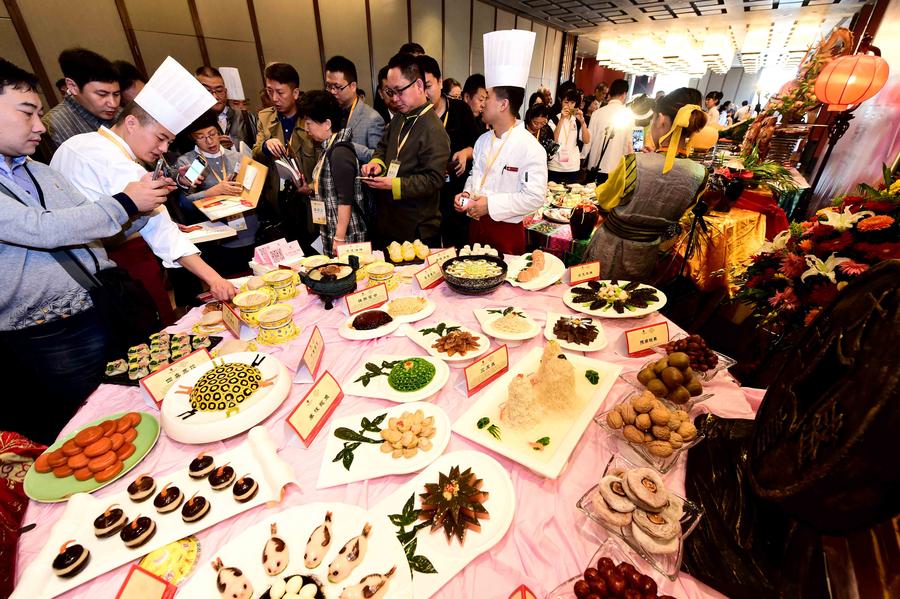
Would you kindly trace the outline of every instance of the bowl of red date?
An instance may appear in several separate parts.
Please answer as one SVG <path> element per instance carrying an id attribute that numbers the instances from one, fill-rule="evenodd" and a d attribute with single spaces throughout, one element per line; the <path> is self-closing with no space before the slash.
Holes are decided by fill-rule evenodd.
<path id="1" fill-rule="evenodd" d="M 582 573 L 565 581 L 547 595 L 547 599 L 675 599 L 668 595 L 660 594 L 656 579 L 639 570 L 628 553 L 614 539 L 610 538 L 600 545 L 588 565 Z"/>

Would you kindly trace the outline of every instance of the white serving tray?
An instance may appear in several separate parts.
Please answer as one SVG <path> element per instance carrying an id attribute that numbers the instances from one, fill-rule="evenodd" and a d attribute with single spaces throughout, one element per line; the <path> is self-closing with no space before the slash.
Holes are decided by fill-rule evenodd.
<path id="1" fill-rule="evenodd" d="M 323 583 L 323 591 L 328 599 L 337 599 L 345 587 L 355 585 L 367 574 L 386 573 L 393 566 L 398 567 L 391 580 L 385 597 L 392 599 L 412 599 L 412 583 L 407 562 L 401 546 L 393 533 L 393 527 L 387 519 L 367 512 L 359 507 L 340 503 L 314 503 L 287 509 L 281 512 L 268 515 L 230 541 L 215 554 L 207 556 L 206 563 L 221 557 L 224 567 L 238 567 L 250 581 L 253 587 L 253 597 L 258 597 L 268 590 L 274 580 L 295 574 L 314 575 Z M 372 525 L 365 556 L 362 561 L 345 580 L 338 583 L 329 583 L 327 577 L 328 566 L 347 541 L 360 534 L 366 522 Z M 311 532 L 322 524 L 327 511 L 332 512 L 332 540 L 328 551 L 318 567 L 310 571 L 304 565 L 304 552 Z M 264 547 L 271 535 L 270 527 L 274 522 L 277 527 L 277 534 L 286 542 L 289 554 L 289 564 L 281 574 L 271 577 L 265 572 L 261 558 Z M 178 595 L 195 599 L 222 599 L 216 587 L 216 571 L 204 563 L 179 591 Z"/>
<path id="2" fill-rule="evenodd" d="M 490 339 L 483 333 L 479 333 L 454 321 L 439 321 L 427 324 L 406 325 L 404 330 L 409 338 L 418 345 L 427 351 L 430 356 L 452 363 L 459 367 L 463 363 L 468 363 L 488 352 L 490 348 Z M 468 352 L 463 356 L 457 354 L 451 357 L 436 350 L 432 346 L 440 337 L 435 333 L 423 334 L 422 330 L 433 329 L 440 324 L 444 324 L 448 327 L 459 327 L 460 331 L 469 333 L 478 338 L 478 348 Z"/>
<path id="3" fill-rule="evenodd" d="M 243 504 L 234 500 L 231 488 L 220 491 L 213 491 L 206 479 L 197 480 L 189 478 L 187 464 L 181 469 L 162 475 L 154 475 L 158 492 L 167 483 L 177 486 L 185 495 L 185 503 L 196 491 L 210 502 L 210 511 L 203 519 L 189 524 L 182 521 L 180 508 L 166 514 L 159 514 L 153 506 L 153 497 L 139 503 L 132 502 L 124 488 L 117 493 L 100 496 L 82 493 L 72 496 L 59 520 L 50 529 L 45 545 L 23 573 L 11 597 L 25 599 L 55 597 L 111 570 L 140 558 L 150 552 L 222 522 L 256 506 L 268 503 L 273 505 L 281 500 L 283 489 L 290 482 L 297 484 L 292 467 L 280 457 L 272 440 L 265 428 L 256 426 L 248 434 L 246 442 L 233 449 L 214 455 L 215 463 L 221 465 L 228 463 L 234 468 L 237 478 L 249 473 L 260 487 L 255 497 Z M 93 520 L 113 504 L 118 504 L 130 520 L 139 515 L 150 516 L 157 524 L 157 532 L 145 545 L 134 549 L 127 548 L 117 535 L 98 540 L 93 531 Z M 73 540 L 91 551 L 90 561 L 84 570 L 72 578 L 60 578 L 52 572 L 52 563 L 61 545 L 69 540 Z"/>
<path id="4" fill-rule="evenodd" d="M 419 530 L 415 536 L 414 555 L 426 557 L 434 567 L 437 573 L 412 572 L 413 596 L 417 599 L 427 599 L 433 596 L 450 580 L 481 554 L 489 550 L 503 538 L 511 525 L 516 504 L 515 493 L 509 474 L 504 467 L 492 458 L 478 451 L 458 451 L 443 455 L 423 471 L 373 508 L 370 512 L 388 517 L 402 513 L 404 507 L 412 498 L 414 510 L 421 508 L 419 494 L 423 492 L 425 483 L 437 483 L 439 473 L 448 474 L 451 467 L 459 465 L 461 472 L 469 467 L 483 482 L 482 489 L 490 494 L 483 504 L 489 513 L 489 518 L 482 520 L 481 531 L 468 530 L 465 539 L 465 544 L 461 547 L 456 539 L 448 543 L 442 529 L 431 534 L 429 526 Z M 394 530 L 399 532 L 399 528 L 394 525 Z"/>
<path id="5" fill-rule="evenodd" d="M 449 380 L 450 372 L 449 368 L 445 362 L 439 359 L 428 356 L 381 354 L 374 354 L 365 359 L 342 386 L 344 394 L 354 396 L 388 400 L 397 403 L 406 403 L 423 401 L 438 393 Z M 356 382 L 362 375 L 368 372 L 366 364 L 371 363 L 379 366 L 385 361 L 390 362 L 407 359 L 414 357 L 429 361 L 436 368 L 435 378 L 421 390 L 413 392 L 402 392 L 394 390 L 389 384 L 387 374 L 372 378 L 368 385 L 364 386 L 361 382 Z"/>
<path id="6" fill-rule="evenodd" d="M 524 270 L 527 266 L 527 260 L 531 253 L 518 256 L 509 257 L 508 261 L 507 281 L 512 285 L 528 291 L 534 291 L 543 289 L 561 280 L 566 271 L 565 265 L 557 256 L 545 251 L 545 267 L 537 277 L 525 283 L 518 282 L 516 278 L 520 271 Z"/>
<path id="7" fill-rule="evenodd" d="M 449 418 L 444 410 L 434 404 L 419 402 L 370 411 L 334 420 L 328 434 L 324 455 L 321 462 L 317 488 L 321 489 L 363 480 L 373 479 L 388 475 L 415 473 L 430 464 L 442 454 L 450 440 L 451 426 Z M 376 428 L 386 428 L 390 418 L 400 417 L 404 412 L 414 412 L 421 409 L 426 417 L 434 417 L 435 435 L 431 438 L 432 448 L 427 451 L 420 451 L 412 458 L 394 458 L 389 454 L 382 452 L 379 444 L 361 443 L 353 453 L 353 459 L 348 470 L 341 459 L 335 460 L 344 447 L 345 441 L 335 436 L 335 431 L 342 427 L 358 432 L 362 429 L 362 419 L 365 418 L 372 422 L 382 415 L 386 415 Z M 380 433 L 369 431 L 363 433 L 367 438 L 380 439 Z"/>
<path id="8" fill-rule="evenodd" d="M 510 307 L 494 307 L 485 309 L 475 309 L 474 313 L 485 333 L 493 338 L 506 341 L 524 341 L 535 337 L 540 334 L 541 330 L 540 326 L 535 322 L 525 310 L 517 307 L 512 307 L 514 311 L 523 316 L 529 325 L 529 329 L 521 333 L 511 333 L 498 330 L 493 327 L 492 323 L 503 317 L 502 312 Z M 502 313 L 493 313 L 498 310 Z"/>
<path id="9" fill-rule="evenodd" d="M 657 293 L 658 301 L 651 304 L 646 307 L 620 313 L 616 312 L 613 308 L 608 306 L 604 309 L 592 310 L 586 305 L 578 304 L 573 301 L 574 295 L 573 290 L 578 287 L 584 287 L 588 283 L 581 283 L 567 289 L 563 297 L 563 301 L 566 306 L 578 312 L 598 317 L 619 319 L 628 318 L 640 318 L 656 312 L 664 307 L 667 302 L 667 298 L 661 290 L 656 289 Z M 629 281 L 621 280 L 617 282 L 619 286 L 627 285 Z M 637 288 L 654 288 L 651 286 L 642 284 Z M 600 283 L 611 283 L 611 280 L 601 280 Z"/>
<path id="10" fill-rule="evenodd" d="M 260 352 L 239 352 L 218 357 L 196 368 L 175 383 L 163 400 L 160 412 L 162 428 L 170 438 L 178 442 L 196 444 L 207 443 L 233 437 L 257 425 L 279 408 L 290 392 L 292 377 L 284 365 L 276 357 Z M 223 363 L 235 363 L 256 364 L 260 370 L 264 381 L 271 380 L 272 384 L 258 389 L 252 396 L 240 404 L 240 411 L 228 415 L 223 411 L 207 412 L 193 411 L 187 394 L 178 392 L 194 385 L 206 372 Z"/>
<path id="11" fill-rule="evenodd" d="M 556 322 L 561 318 L 574 318 L 578 316 L 560 314 L 551 312 L 548 312 L 544 331 L 544 335 L 547 340 L 556 341 L 563 348 L 571 351 L 592 352 L 601 350 L 607 346 L 608 342 L 605 336 L 601 322 L 599 320 L 585 316 L 581 316 L 581 318 L 590 318 L 593 325 L 598 328 L 598 336 L 593 342 L 587 345 L 581 345 L 561 340 L 553 332 Z"/>
<path id="12" fill-rule="evenodd" d="M 538 370 L 543 348 L 534 348 L 509 371 L 487 388 L 478 399 L 453 425 L 454 432 L 519 463 L 548 478 L 555 479 L 561 473 L 578 442 L 615 382 L 621 370 L 620 366 L 574 354 L 565 354 L 576 370 L 576 393 L 583 403 L 580 411 L 555 418 L 546 417 L 529 430 L 518 430 L 503 422 L 500 417 L 501 406 L 507 401 L 509 383 L 519 374 L 530 375 Z M 477 421 L 486 417 L 500 428 L 500 440 L 489 433 L 487 427 L 478 428 Z M 550 445 L 542 451 L 537 451 L 528 444 L 544 437 L 550 437 Z M 599 372 L 599 383 L 593 386 L 584 376 L 584 372 L 589 369 Z"/>

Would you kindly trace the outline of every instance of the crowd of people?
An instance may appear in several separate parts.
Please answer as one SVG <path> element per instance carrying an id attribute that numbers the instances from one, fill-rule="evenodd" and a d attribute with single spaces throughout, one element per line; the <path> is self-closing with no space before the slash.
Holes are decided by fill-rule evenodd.
<path id="1" fill-rule="evenodd" d="M 418 239 L 430 247 L 456 247 L 480 241 L 510 255 L 526 252 L 523 219 L 544 204 L 548 182 L 598 182 L 597 198 L 610 223 L 593 239 L 587 254 L 602 261 L 604 274 L 638 281 L 651 268 L 661 232 L 691 205 L 705 177 L 702 167 L 679 155 L 695 133 L 717 121 L 700 110 L 701 92 L 686 87 L 654 99 L 641 95 L 628 101 L 629 84 L 621 78 L 587 96 L 569 82 L 560 85 L 555 96 L 544 86 L 524 103 L 530 52 L 516 68 L 494 69 L 459 80 L 443 76 L 439 63 L 417 44 L 405 44 L 380 71 L 373 105 L 366 104 L 354 63 L 341 55 L 325 62 L 324 89 L 301 91 L 301 76 L 290 63 L 270 63 L 265 69 L 261 111 L 251 112 L 246 98 L 230 89 L 221 70 L 205 65 L 190 72 L 169 57 L 150 79 L 127 62 L 114 63 L 88 49 L 66 49 L 60 56 L 62 101 L 44 114 L 35 76 L 0 58 L 0 260 L 12 283 L 4 287 L 0 326 L 0 360 L 39 388 L 32 393 L 47 400 L 48 415 L 21 432 L 48 443 L 97 384 L 107 358 L 139 333 L 174 322 L 177 306 L 196 305 L 203 292 L 223 301 L 237 293 L 229 279 L 246 273 L 255 245 L 278 238 L 298 241 L 304 252 L 334 255 L 341 244 L 371 241 L 375 249 Z M 194 203 L 212 197 L 241 195 L 245 187 L 235 179 L 243 160 L 251 158 L 269 167 L 258 206 L 227 220 L 237 235 L 197 247 L 186 234 L 190 226 L 207 219 Z M 530 48 L 534 38 L 512 40 Z M 199 162 L 202 174 L 190 173 Z"/>

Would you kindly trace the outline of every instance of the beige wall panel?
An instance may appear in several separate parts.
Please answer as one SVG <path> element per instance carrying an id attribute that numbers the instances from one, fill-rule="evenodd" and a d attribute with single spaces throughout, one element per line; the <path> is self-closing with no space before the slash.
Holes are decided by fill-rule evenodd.
<path id="1" fill-rule="evenodd" d="M 535 41 L 532 56 L 531 66 L 529 72 L 530 76 L 540 79 L 543 77 L 543 66 L 547 34 L 547 27 L 534 22 L 533 27 L 535 34 Z"/>
<path id="2" fill-rule="evenodd" d="M 98 52 L 111 60 L 122 59 L 132 61 L 132 57 L 115 4 L 114 0 L 92 0 L 88 2 L 77 2 L 70 0 L 30 0 L 26 2 L 19 2 L 19 6 L 50 80 L 54 81 L 63 75 L 57 61 L 60 52 L 66 48 L 82 46 Z M 75 24 L 91 24 L 80 28 Z"/>
<path id="3" fill-rule="evenodd" d="M 301 89 L 322 89 L 323 85 L 322 65 L 320 59 L 312 0 L 255 0 L 255 9 L 259 26 L 261 41 L 266 62 L 286 62 L 292 64 L 300 72 Z"/>
<path id="4" fill-rule="evenodd" d="M 196 0 L 197 8 L 204 37 L 249 42 L 253 43 L 253 36 L 246 0 Z"/>
<path id="5" fill-rule="evenodd" d="M 472 22 L 472 46 L 471 73 L 484 73 L 484 61 L 483 34 L 493 31 L 494 27 L 495 8 L 482 2 L 476 0 L 474 3 L 474 10 Z"/>
<path id="6" fill-rule="evenodd" d="M 167 56 L 171 56 L 191 72 L 203 63 L 202 57 L 197 39 L 192 35 L 188 36 L 144 31 L 136 31 L 137 39 L 149 76 L 155 71 Z"/>
<path id="7" fill-rule="evenodd" d="M 496 30 L 506 30 L 515 28 L 516 18 L 516 14 L 501 9 L 497 9 L 496 26 Z"/>
<path id="8" fill-rule="evenodd" d="M 376 71 L 387 64 L 391 57 L 396 53 L 400 46 L 408 41 L 408 29 L 407 6 L 405 0 L 370 0 L 374 61 Z"/>
<path id="9" fill-rule="evenodd" d="M 254 43 L 248 42 L 214 39 L 207 38 L 206 41 L 211 63 L 213 67 L 228 66 L 238 68 L 245 94 L 253 105 L 258 105 L 258 91 L 264 86 L 260 72 Z"/>
<path id="10" fill-rule="evenodd" d="M 323 38 L 326 60 L 335 55 L 342 55 L 354 62 L 357 70 L 358 86 L 366 92 L 367 99 L 371 102 L 372 94 L 371 76 L 366 25 L 365 0 L 342 0 L 338 2 L 319 1 L 319 6 L 323 32 Z"/>
<path id="11" fill-rule="evenodd" d="M 530 31 L 532 26 L 532 20 L 524 18 L 520 16 L 516 16 L 516 23 L 515 28 L 517 29 Z"/>
<path id="12" fill-rule="evenodd" d="M 551 49 L 548 43 L 549 58 L 545 62 L 545 82 L 550 89 L 555 100 L 557 86 L 560 76 L 560 57 L 564 35 L 562 32 L 558 30 L 554 32 L 554 39 Z"/>
<path id="13" fill-rule="evenodd" d="M 436 59 L 442 65 L 443 24 L 442 19 L 442 0 L 411 0 L 412 32 L 412 39 L 423 46 L 427 54 Z M 452 0 L 447 8 L 452 9 L 454 4 Z"/>
<path id="14" fill-rule="evenodd" d="M 34 70 L 28 59 L 13 25 L 11 20 L 7 18 L 0 18 L 0 56 L 18 66 L 30 72 Z"/>
<path id="15" fill-rule="evenodd" d="M 9 14 L 7 9 L 6 8 L 5 4 L 1 3 L 0 4 L 0 18 L 9 18 Z"/>
<path id="16" fill-rule="evenodd" d="M 195 32 L 192 21 L 188 4 L 185 0 L 124 0 L 133 27 L 137 30 L 195 36 Z M 141 50 L 143 55 L 144 49 L 142 45 Z"/>
<path id="17" fill-rule="evenodd" d="M 470 4 L 462 1 L 458 2 L 447 2 L 445 11 L 444 34 L 444 58 L 442 66 L 442 71 L 445 77 L 449 76 L 463 82 L 469 73 Z"/>

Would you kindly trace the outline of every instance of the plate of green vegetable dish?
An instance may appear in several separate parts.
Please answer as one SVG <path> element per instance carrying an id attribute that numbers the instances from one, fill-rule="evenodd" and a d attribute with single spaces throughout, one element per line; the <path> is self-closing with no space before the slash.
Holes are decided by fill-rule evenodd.
<path id="1" fill-rule="evenodd" d="M 368 356 L 357 368 L 343 386 L 344 394 L 386 400 L 398 403 L 405 403 L 423 401 L 438 393 L 448 381 L 450 372 L 447 364 L 442 360 L 428 356 L 392 355 L 377 354 Z"/>

